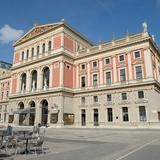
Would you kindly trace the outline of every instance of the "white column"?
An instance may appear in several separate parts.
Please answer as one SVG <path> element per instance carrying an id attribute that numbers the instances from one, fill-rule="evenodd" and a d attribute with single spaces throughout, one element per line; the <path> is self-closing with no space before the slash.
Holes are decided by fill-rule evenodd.
<path id="1" fill-rule="evenodd" d="M 41 70 L 42 69 L 38 68 L 37 73 L 37 90 L 43 89 L 42 88 L 42 77 L 43 73 L 42 75 Z"/>
<path id="2" fill-rule="evenodd" d="M 89 88 L 91 84 L 90 83 L 90 62 L 87 62 L 87 72 L 88 82 L 88 86 Z"/>
<path id="3" fill-rule="evenodd" d="M 117 68 L 116 63 L 116 58 L 117 57 L 113 56 L 113 73 L 114 79 L 114 83 L 117 82 L 117 77 L 116 66 Z"/>
<path id="4" fill-rule="evenodd" d="M 128 58 L 128 71 L 129 77 L 129 81 L 132 80 L 133 80 L 132 74 L 132 70 L 131 57 L 131 53 L 129 53 L 127 54 Z"/>
<path id="5" fill-rule="evenodd" d="M 52 86 L 52 82 L 53 78 L 52 80 L 53 74 L 53 64 L 50 65 L 50 69 L 49 82 L 49 88 L 53 87 Z"/>
<path id="6" fill-rule="evenodd" d="M 103 75 L 102 68 L 102 59 L 99 59 L 99 71 L 100 69 L 99 73 L 100 71 L 99 80 L 99 85 L 102 85 L 103 83 L 103 77 L 102 73 Z"/>
<path id="7" fill-rule="evenodd" d="M 26 90 L 28 93 L 31 89 L 31 78 L 29 70 L 27 73 L 26 86 Z"/>
<path id="8" fill-rule="evenodd" d="M 62 61 L 60 61 L 60 86 L 63 86 L 64 84 L 64 62 Z"/>
<path id="9" fill-rule="evenodd" d="M 77 65 L 76 68 L 76 88 L 79 88 L 79 65 Z"/>

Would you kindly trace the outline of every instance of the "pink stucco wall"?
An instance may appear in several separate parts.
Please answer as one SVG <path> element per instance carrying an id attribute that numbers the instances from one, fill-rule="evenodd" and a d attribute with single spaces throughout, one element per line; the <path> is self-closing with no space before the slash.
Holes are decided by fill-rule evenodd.
<path id="1" fill-rule="evenodd" d="M 71 88 L 73 88 L 73 65 L 68 63 L 64 63 L 64 86 Z M 71 67 L 69 68 L 68 70 L 67 65 Z"/>
<path id="2" fill-rule="evenodd" d="M 59 48 L 61 45 L 61 36 L 57 36 L 59 37 L 55 37 L 53 43 L 53 48 Z"/>
<path id="3" fill-rule="evenodd" d="M 12 77 L 12 92 L 10 93 L 15 94 L 16 92 L 17 82 L 17 78 Z"/>
<path id="4" fill-rule="evenodd" d="M 70 39 L 64 36 L 64 47 L 69 50 L 74 51 L 74 45 L 73 40 Z"/>
<path id="5" fill-rule="evenodd" d="M 51 67 L 53 68 L 52 73 L 53 73 L 52 76 L 52 87 L 56 87 L 59 86 L 60 74 L 60 67 Z M 51 64 L 54 66 L 55 63 Z M 59 66 L 59 62 L 55 62 L 58 63 Z"/>
<path id="6" fill-rule="evenodd" d="M 14 58 L 14 63 L 18 62 L 20 59 L 20 52 L 16 52 L 18 53 L 15 53 Z"/>

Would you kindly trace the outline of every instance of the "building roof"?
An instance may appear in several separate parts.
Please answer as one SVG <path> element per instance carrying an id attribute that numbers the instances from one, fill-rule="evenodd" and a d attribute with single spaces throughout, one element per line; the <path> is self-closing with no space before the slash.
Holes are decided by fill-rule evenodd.
<path id="1" fill-rule="evenodd" d="M 76 34 L 80 36 L 82 38 L 86 40 L 90 45 L 94 45 L 91 41 L 86 38 L 74 29 L 64 22 L 64 20 L 60 21 L 62 22 L 48 24 L 44 25 L 38 25 L 38 23 L 36 22 L 34 23 L 34 27 L 25 34 L 19 39 L 15 42 L 13 44 L 14 47 L 33 38 L 38 36 L 42 34 L 52 30 L 63 25 L 65 27 L 66 27 Z"/>

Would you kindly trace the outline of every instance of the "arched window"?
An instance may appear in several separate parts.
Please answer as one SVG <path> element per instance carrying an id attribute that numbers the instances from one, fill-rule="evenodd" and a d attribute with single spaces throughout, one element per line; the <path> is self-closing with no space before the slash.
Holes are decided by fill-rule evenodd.
<path id="1" fill-rule="evenodd" d="M 21 89 L 22 91 L 26 90 L 26 73 L 22 74 Z"/>
<path id="2" fill-rule="evenodd" d="M 46 67 L 43 72 L 43 86 L 49 87 L 49 79 L 50 71 L 48 67 Z"/>
<path id="3" fill-rule="evenodd" d="M 51 51 L 51 41 L 49 41 L 48 46 L 48 51 Z"/>
<path id="4" fill-rule="evenodd" d="M 34 55 L 34 48 L 32 48 L 32 58 Z"/>
<path id="5" fill-rule="evenodd" d="M 37 71 L 35 69 L 32 73 L 32 82 L 31 87 L 33 91 L 37 88 Z"/>
<path id="6" fill-rule="evenodd" d="M 26 57 L 28 60 L 29 56 L 29 50 L 27 50 L 27 54 Z"/>
<path id="7" fill-rule="evenodd" d="M 45 53 L 45 43 L 43 43 L 42 48 L 42 53 Z"/>
<path id="8" fill-rule="evenodd" d="M 37 55 L 39 55 L 39 46 L 37 46 Z"/>

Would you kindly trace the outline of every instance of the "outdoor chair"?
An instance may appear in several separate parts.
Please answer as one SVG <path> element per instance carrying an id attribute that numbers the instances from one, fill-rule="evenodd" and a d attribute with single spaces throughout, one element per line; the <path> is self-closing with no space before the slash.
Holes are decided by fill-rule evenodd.
<path id="1" fill-rule="evenodd" d="M 2 150 L 4 149 L 6 153 L 6 156 L 9 155 L 8 146 L 8 142 L 5 140 L 1 141 L 3 140 L 0 140 L 0 152 L 2 155 Z"/>
<path id="2" fill-rule="evenodd" d="M 45 154 L 44 150 L 43 149 L 44 138 L 42 137 L 38 137 L 34 143 L 32 142 L 30 143 L 30 147 L 32 147 L 33 148 L 35 152 L 35 156 L 39 154 L 38 153 L 41 151 L 41 153 Z"/>
<path id="3" fill-rule="evenodd" d="M 21 149 L 22 152 L 22 149 L 25 149 L 25 143 L 22 141 L 19 142 L 18 139 L 12 139 L 11 143 L 12 143 L 13 148 L 15 148 L 15 157 L 19 149 Z"/>

